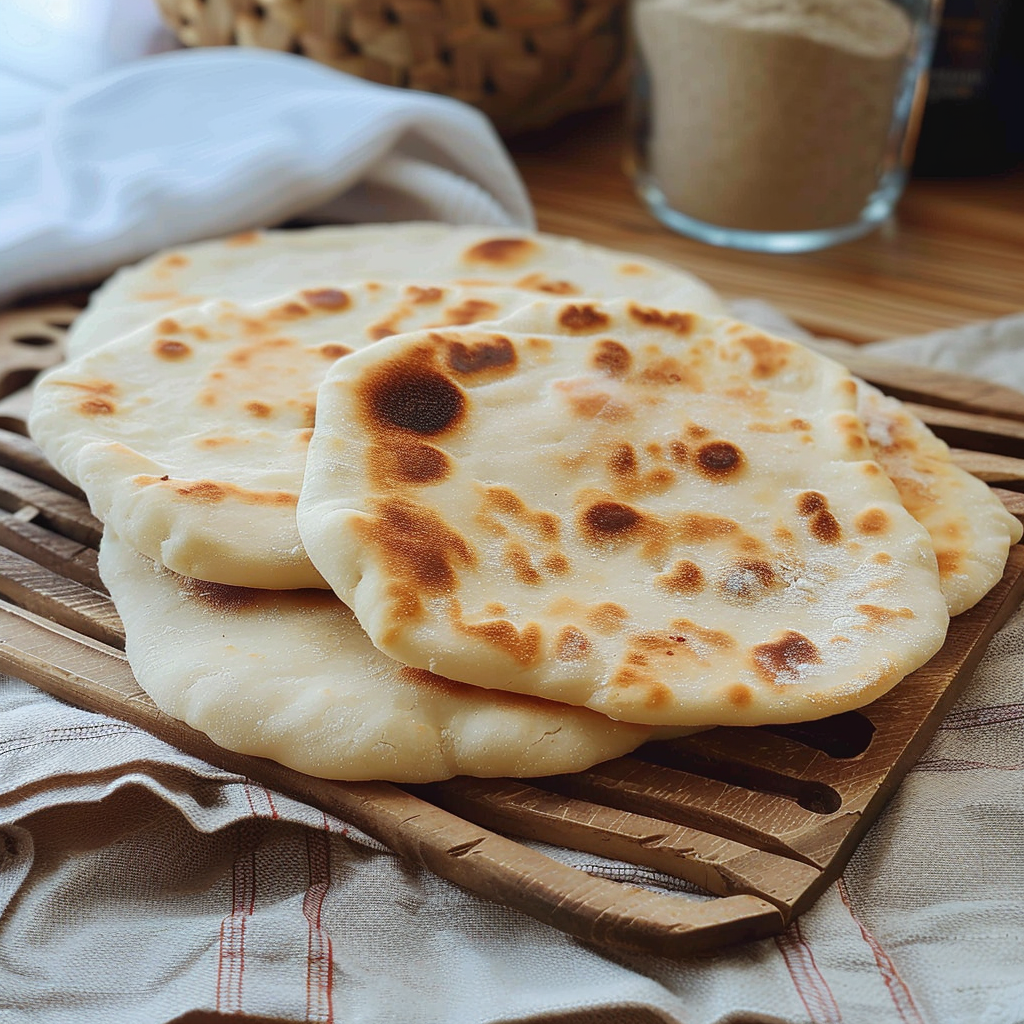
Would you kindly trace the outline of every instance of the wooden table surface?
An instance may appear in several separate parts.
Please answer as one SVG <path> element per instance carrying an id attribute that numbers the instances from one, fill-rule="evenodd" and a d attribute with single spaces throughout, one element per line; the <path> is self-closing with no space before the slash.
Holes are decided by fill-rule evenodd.
<path id="1" fill-rule="evenodd" d="M 619 113 L 607 110 L 577 116 L 548 131 L 513 140 L 510 146 L 533 199 L 541 229 L 659 258 L 694 272 L 727 297 L 757 297 L 770 301 L 815 334 L 862 342 L 916 334 L 1024 311 L 1024 169 L 1001 176 L 959 181 L 912 181 L 892 220 L 862 239 L 819 252 L 799 255 L 765 255 L 718 248 L 678 236 L 655 220 L 635 194 L 625 170 L 625 133 Z"/>

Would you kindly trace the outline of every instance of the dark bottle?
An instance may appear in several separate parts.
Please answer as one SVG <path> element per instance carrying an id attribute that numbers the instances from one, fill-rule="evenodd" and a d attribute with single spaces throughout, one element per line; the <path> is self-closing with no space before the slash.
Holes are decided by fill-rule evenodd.
<path id="1" fill-rule="evenodd" d="M 1000 172 L 1024 163 L 1024 0 L 946 0 L 932 65 L 928 95 L 913 168 L 914 175 L 921 177 L 964 176 Z"/>

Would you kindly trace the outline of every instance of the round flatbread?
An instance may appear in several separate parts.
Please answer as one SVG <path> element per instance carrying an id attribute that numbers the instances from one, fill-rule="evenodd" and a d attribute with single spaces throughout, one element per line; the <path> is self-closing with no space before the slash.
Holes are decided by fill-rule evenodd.
<path id="1" fill-rule="evenodd" d="M 374 648 L 347 609 L 332 594 L 319 590 L 270 591 L 227 587 L 180 577 L 135 552 L 109 530 L 101 543 L 99 569 L 124 622 L 128 660 L 139 683 L 164 712 L 206 733 L 217 743 L 236 752 L 268 757 L 295 769 L 324 778 L 422 783 L 458 776 L 536 776 L 577 770 L 630 751 L 651 736 L 651 729 L 614 722 L 597 713 L 544 700 L 464 685 L 394 663 Z"/>
<path id="2" fill-rule="evenodd" d="M 941 585 L 951 617 L 974 606 L 1002 577 L 1010 546 L 1021 539 L 1023 527 L 985 483 L 954 464 L 949 447 L 898 401 L 861 381 L 859 385 L 858 411 L 864 422 L 874 456 L 894 483 L 904 506 L 927 530 L 936 553 Z"/>
<path id="3" fill-rule="evenodd" d="M 308 288 L 254 306 L 212 301 L 165 316 L 55 369 L 36 386 L 29 430 L 54 465 L 87 493 L 94 513 L 111 526 L 135 549 L 186 576 L 232 585 L 280 588 L 327 586 L 306 556 L 297 531 L 295 513 L 320 382 L 336 358 L 400 331 L 429 326 L 447 326 L 502 316 L 534 300 L 532 294 L 519 289 L 369 284 Z"/>
<path id="4" fill-rule="evenodd" d="M 459 283 L 513 286 L 541 295 L 613 297 L 624 296 L 712 313 L 724 313 L 722 302 L 707 285 L 679 268 L 650 259 L 593 246 L 569 238 L 510 230 L 414 222 L 388 225 L 332 226 L 298 230 L 257 231 L 165 251 L 115 274 L 91 296 L 87 309 L 74 323 L 67 342 L 69 354 L 77 355 L 175 310 L 215 298 L 242 303 L 259 302 L 302 289 L 336 287 L 340 281 L 430 281 L 437 284 Z"/>
<path id="5" fill-rule="evenodd" d="M 471 683 L 540 695 L 598 710 L 618 720 L 680 725 L 755 724 L 822 717 L 869 702 L 929 658 L 942 644 L 949 620 L 928 535 L 900 504 L 898 493 L 872 456 L 856 407 L 857 385 L 838 363 L 734 321 L 620 301 L 609 303 L 538 302 L 498 325 L 413 333 L 388 340 L 334 364 L 323 385 L 298 512 L 300 534 L 312 560 L 382 651 L 403 662 Z"/>

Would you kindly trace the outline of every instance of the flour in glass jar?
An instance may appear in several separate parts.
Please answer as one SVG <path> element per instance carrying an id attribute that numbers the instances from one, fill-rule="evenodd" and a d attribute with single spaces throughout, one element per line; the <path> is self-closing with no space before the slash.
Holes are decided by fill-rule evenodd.
<path id="1" fill-rule="evenodd" d="M 896 158 L 890 132 L 913 33 L 909 16 L 891 0 L 634 0 L 636 50 L 649 79 L 646 138 L 639 143 L 639 165 L 657 183 L 670 207 L 688 216 L 718 226 L 757 231 L 806 231 L 842 226 L 857 220 L 888 161 Z"/>

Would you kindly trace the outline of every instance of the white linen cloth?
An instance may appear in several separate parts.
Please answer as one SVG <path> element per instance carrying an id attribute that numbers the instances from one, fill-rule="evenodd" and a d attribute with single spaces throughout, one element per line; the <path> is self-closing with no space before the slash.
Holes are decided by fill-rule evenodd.
<path id="1" fill-rule="evenodd" d="M 28 293 L 99 280 L 114 269 L 164 247 L 303 217 L 315 222 L 428 220 L 529 228 L 535 224 L 528 194 L 489 119 L 470 106 L 444 97 L 371 84 L 294 55 L 234 47 L 170 51 L 122 63 L 123 58 L 170 45 L 132 0 L 114 10 L 113 0 L 85 0 L 95 19 L 84 22 L 70 0 L 51 0 L 50 22 L 26 0 L 5 0 L 0 6 L 0 304 Z M 100 23 L 100 9 L 120 21 L 126 35 L 116 46 L 84 29 Z M 64 21 L 53 18 L 53 6 L 66 8 Z M 65 60 L 63 78 L 52 66 Z"/>
<path id="2" fill-rule="evenodd" d="M 71 708 L 17 681 L 0 683 L 0 1022 L 24 1024 L 130 1024 L 171 1021 L 191 1011 L 342 1024 L 666 1024 L 1023 1024 L 1024 1004 L 1024 610 L 999 631 L 962 697 L 833 886 L 781 936 L 709 955 L 676 961 L 596 950 L 403 863 L 379 844 L 340 821 L 187 757 L 131 726 Z M 1024 316 L 960 332 L 960 346 L 949 344 L 950 332 L 892 345 L 900 354 L 931 363 L 934 352 L 973 372 L 993 358 L 1001 381 L 1024 370 Z M 694 899 L 691 886 L 577 853 L 563 858 L 600 875 L 678 890 L 679 899 Z M 765 306 L 742 306 L 744 316 L 765 320 Z"/>

